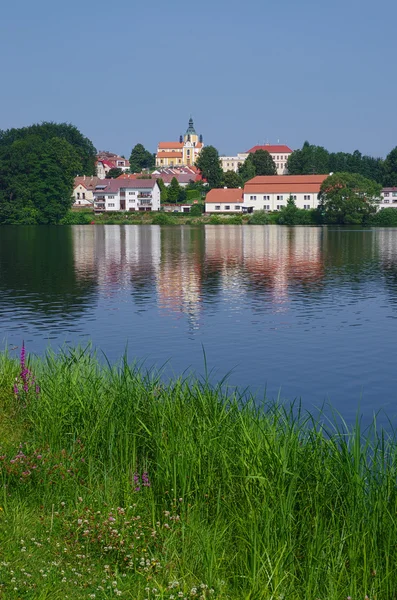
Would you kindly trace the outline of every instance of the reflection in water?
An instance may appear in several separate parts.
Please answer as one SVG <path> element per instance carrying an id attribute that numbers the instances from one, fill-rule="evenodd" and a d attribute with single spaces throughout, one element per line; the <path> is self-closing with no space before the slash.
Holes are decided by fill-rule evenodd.
<path id="1" fill-rule="evenodd" d="M 394 326 L 397 316 L 397 229 L 369 230 L 310 227 L 244 226 L 210 226 L 203 227 L 113 226 L 39 227 L 1 227 L 0 235 L 0 336 L 17 345 L 24 336 L 33 351 L 42 352 L 49 340 L 74 343 L 90 338 L 113 359 L 121 355 L 127 342 L 133 355 L 149 358 L 150 364 L 160 364 L 171 358 L 177 372 L 189 366 L 202 371 L 204 347 L 211 364 L 222 376 L 235 366 L 232 382 L 277 394 L 281 385 L 286 397 L 298 395 L 318 405 L 328 399 L 344 409 L 349 402 L 353 413 L 361 397 L 369 412 L 385 402 L 393 402 L 397 378 L 394 367 Z"/>

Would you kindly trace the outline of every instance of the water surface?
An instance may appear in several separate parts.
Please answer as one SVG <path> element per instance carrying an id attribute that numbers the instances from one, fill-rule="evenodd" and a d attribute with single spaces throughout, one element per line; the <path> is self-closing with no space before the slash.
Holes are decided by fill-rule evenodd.
<path id="1" fill-rule="evenodd" d="M 214 380 L 230 372 L 230 383 L 249 388 L 261 397 L 266 387 L 268 396 L 292 400 L 300 396 L 307 409 L 329 401 L 350 422 L 359 408 L 366 422 L 380 408 L 393 420 L 397 412 L 395 401 L 397 374 L 394 355 L 397 323 L 397 229 L 352 230 L 321 227 L 241 226 L 170 227 L 130 226 L 19 227 L 5 226 L 0 229 L 0 340 L 18 348 L 24 338 L 28 350 L 41 354 L 49 344 L 55 349 L 64 344 L 83 344 L 90 340 L 112 360 L 120 357 L 128 344 L 128 356 L 144 359 L 147 366 L 167 364 L 167 372 L 179 374 L 189 368 L 204 373 L 203 347 Z"/>

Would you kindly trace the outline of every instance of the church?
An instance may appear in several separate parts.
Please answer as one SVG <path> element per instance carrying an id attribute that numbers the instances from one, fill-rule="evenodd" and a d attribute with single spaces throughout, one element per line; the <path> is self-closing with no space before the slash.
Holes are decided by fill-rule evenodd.
<path id="1" fill-rule="evenodd" d="M 180 136 L 179 142 L 160 142 L 158 145 L 156 157 L 156 167 L 167 167 L 190 166 L 194 165 L 198 156 L 204 145 L 202 135 L 198 136 L 194 128 L 193 118 L 190 118 L 188 128 L 184 136 Z"/>

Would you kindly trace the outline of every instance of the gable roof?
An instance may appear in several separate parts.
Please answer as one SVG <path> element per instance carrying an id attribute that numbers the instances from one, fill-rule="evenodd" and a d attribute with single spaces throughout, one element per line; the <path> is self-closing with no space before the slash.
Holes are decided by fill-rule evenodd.
<path id="1" fill-rule="evenodd" d="M 297 175 L 293 176 L 285 175 L 263 176 L 258 176 L 246 182 L 244 189 L 244 194 L 255 193 L 303 193 L 307 192 L 312 193 L 319 193 L 321 185 L 325 179 L 330 175 L 323 174 L 321 175 Z"/>
<path id="2" fill-rule="evenodd" d="M 159 142 L 158 147 L 158 149 L 182 149 L 183 147 L 183 143 L 177 142 Z"/>
<path id="3" fill-rule="evenodd" d="M 96 186 L 101 181 L 102 181 L 99 177 L 95 176 L 77 176 L 74 180 L 74 189 L 80 185 L 84 187 L 88 190 L 94 190 Z"/>
<path id="4" fill-rule="evenodd" d="M 206 197 L 205 202 L 206 203 L 243 203 L 243 190 L 240 188 L 222 188 L 220 189 L 213 189 L 209 191 Z"/>
<path id="5" fill-rule="evenodd" d="M 157 184 L 157 179 L 132 179 L 118 178 L 116 179 L 102 179 L 96 187 L 94 191 L 104 193 L 118 193 L 120 189 L 153 189 Z"/>
<path id="6" fill-rule="evenodd" d="M 257 145 L 253 147 L 245 153 L 253 153 L 259 150 L 264 150 L 272 154 L 278 154 L 276 153 L 286 154 L 294 152 L 287 146 L 285 145 L 274 145 L 266 144 L 264 145 Z"/>

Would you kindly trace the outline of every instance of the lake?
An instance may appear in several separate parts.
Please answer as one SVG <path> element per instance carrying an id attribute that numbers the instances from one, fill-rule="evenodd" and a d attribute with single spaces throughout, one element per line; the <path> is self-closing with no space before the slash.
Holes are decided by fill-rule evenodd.
<path id="1" fill-rule="evenodd" d="M 394 356 L 397 326 L 397 229 L 355 229 L 323 227 L 242 226 L 169 227 L 149 226 L 90 226 L 67 227 L 23 227 L 3 226 L 0 230 L 0 339 L 17 355 L 23 339 L 28 351 L 42 354 L 48 346 L 57 349 L 64 344 L 85 344 L 90 341 L 111 360 L 119 359 L 128 346 L 128 357 L 144 360 L 147 367 L 165 365 L 166 374 L 180 374 L 190 369 L 201 375 L 205 372 L 205 360 L 214 382 L 229 374 L 230 384 L 249 388 L 261 398 L 266 390 L 268 397 L 289 400 L 301 398 L 304 407 L 310 409 L 329 402 L 350 423 L 359 409 L 367 423 L 375 411 L 382 410 L 381 421 L 386 423 L 386 414 L 393 421 L 397 413 L 395 398 L 397 375 Z"/>

